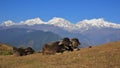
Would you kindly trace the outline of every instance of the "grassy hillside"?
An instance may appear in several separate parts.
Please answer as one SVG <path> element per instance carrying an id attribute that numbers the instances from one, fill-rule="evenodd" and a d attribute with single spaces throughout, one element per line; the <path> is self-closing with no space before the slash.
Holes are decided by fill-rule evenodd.
<path id="1" fill-rule="evenodd" d="M 8 55 L 12 54 L 12 46 L 6 44 L 0 43 L 0 55 Z"/>
<path id="2" fill-rule="evenodd" d="M 64 54 L 48 55 L 43 55 L 39 53 L 38 53 L 31 55 L 20 57 L 16 57 L 11 55 L 7 56 L 0 56 L 0 68 L 120 68 L 120 41 L 118 42 L 114 42 L 106 44 L 99 46 L 95 46 L 91 48 L 81 48 L 80 51 L 68 52 L 62 53 Z"/>

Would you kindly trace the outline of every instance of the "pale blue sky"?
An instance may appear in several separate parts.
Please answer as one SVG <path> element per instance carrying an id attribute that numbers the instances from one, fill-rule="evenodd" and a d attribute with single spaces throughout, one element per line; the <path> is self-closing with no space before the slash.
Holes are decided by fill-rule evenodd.
<path id="1" fill-rule="evenodd" d="M 54 17 L 59 17 L 64 18 L 70 21 L 71 22 L 75 23 L 81 20 L 85 19 L 102 18 L 103 18 L 108 21 L 118 23 L 120 24 L 120 0 L 0 0 L 0 20 L 1 24 L 2 22 L 7 20 L 11 20 L 15 22 L 19 22 L 20 21 L 29 19 L 39 17 L 44 21 L 47 21 Z"/>

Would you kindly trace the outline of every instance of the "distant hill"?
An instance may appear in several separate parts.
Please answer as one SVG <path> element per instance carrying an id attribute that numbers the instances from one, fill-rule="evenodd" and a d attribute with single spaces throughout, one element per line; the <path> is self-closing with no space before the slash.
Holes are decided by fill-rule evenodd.
<path id="1" fill-rule="evenodd" d="M 116 42 L 113 42 L 97 46 L 93 46 L 92 48 L 85 47 L 87 48 L 81 48 L 80 51 L 68 52 L 62 53 L 64 54 L 48 55 L 43 55 L 40 53 L 38 53 L 26 56 L 21 57 L 7 56 L 0 56 L 0 60 L 2 60 L 0 64 L 1 67 L 0 68 L 120 68 L 120 59 L 119 61 L 120 57 L 120 41 Z"/>
<path id="2" fill-rule="evenodd" d="M 60 36 L 56 34 L 51 32 L 47 32 L 39 30 L 28 29 L 20 28 L 9 28 L 11 29 L 6 29 L 0 30 L 0 42 L 6 43 L 17 47 L 28 47 L 29 46 L 37 50 L 40 50 L 43 44 L 47 43 L 48 42 L 53 41 L 60 40 L 61 37 Z"/>

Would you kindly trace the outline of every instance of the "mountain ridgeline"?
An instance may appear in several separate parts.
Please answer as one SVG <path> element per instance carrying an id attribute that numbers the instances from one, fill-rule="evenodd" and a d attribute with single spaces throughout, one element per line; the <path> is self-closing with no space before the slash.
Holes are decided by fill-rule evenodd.
<path id="1" fill-rule="evenodd" d="M 27 29 L 19 28 L 9 28 L 11 29 L 6 29 L 0 30 L 0 42 L 6 43 L 17 47 L 28 47 L 29 46 L 37 50 L 40 50 L 43 44 L 47 43 L 47 42 L 59 40 L 61 37 L 58 35 L 54 33 L 50 32 L 46 32 L 38 30 Z"/>
<path id="2" fill-rule="evenodd" d="M 60 18 L 54 17 L 54 18 L 50 20 L 47 22 L 42 21 L 40 18 L 31 19 L 17 23 L 15 23 L 9 20 L 10 21 L 6 21 L 0 24 L 0 42 L 7 43 L 11 44 L 15 46 L 32 46 L 37 49 L 37 48 L 41 48 L 41 46 L 45 43 L 52 41 L 60 40 L 60 39 L 64 37 L 75 38 L 73 37 L 78 38 L 81 43 L 80 47 L 86 47 L 92 45 L 98 45 L 110 42 L 112 42 L 120 40 L 120 35 L 119 37 L 120 31 L 120 24 L 113 23 L 106 21 L 105 20 L 101 18 L 97 19 L 85 20 L 79 22 L 75 24 L 72 23 L 67 20 Z"/>

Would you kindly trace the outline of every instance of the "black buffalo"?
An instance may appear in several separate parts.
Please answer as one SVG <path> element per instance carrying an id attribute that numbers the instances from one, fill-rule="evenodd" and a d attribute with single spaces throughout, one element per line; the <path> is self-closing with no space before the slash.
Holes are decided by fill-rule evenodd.
<path id="1" fill-rule="evenodd" d="M 18 56 L 22 56 L 32 54 L 34 53 L 34 51 L 31 47 L 23 48 L 19 48 L 13 47 L 13 55 Z"/>
<path id="2" fill-rule="evenodd" d="M 69 46 L 70 42 L 71 43 L 69 39 L 70 38 L 65 38 L 60 41 L 52 42 L 51 42 L 43 45 L 42 52 L 42 54 L 49 54 L 62 53 L 66 50 L 65 47 Z"/>
<path id="3" fill-rule="evenodd" d="M 80 44 L 79 40 L 76 38 L 71 39 L 71 40 L 68 38 L 63 38 L 61 41 L 51 42 L 43 45 L 42 52 L 42 54 L 49 54 L 62 53 L 65 51 L 73 51 L 74 49 L 78 49 L 78 47 Z"/>
<path id="4" fill-rule="evenodd" d="M 79 50 L 79 47 L 77 47 L 81 44 L 77 38 L 73 38 L 69 41 L 71 41 L 71 46 L 73 50 L 75 49 Z"/>

